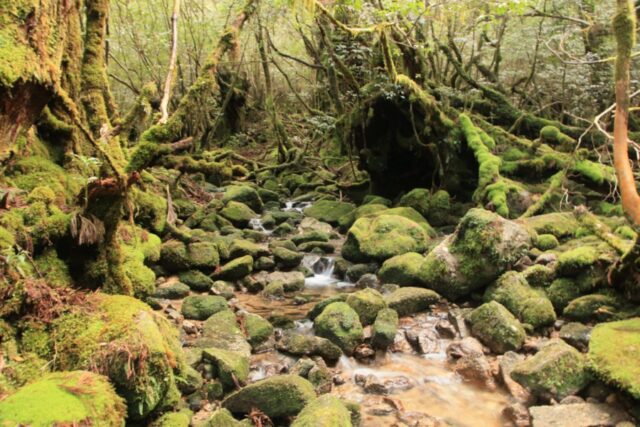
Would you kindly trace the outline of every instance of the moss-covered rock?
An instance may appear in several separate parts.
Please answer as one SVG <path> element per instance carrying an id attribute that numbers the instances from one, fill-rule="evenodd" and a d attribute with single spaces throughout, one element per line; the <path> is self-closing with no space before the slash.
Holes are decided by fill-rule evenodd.
<path id="1" fill-rule="evenodd" d="M 190 287 L 183 283 L 179 282 L 175 282 L 169 284 L 158 287 L 155 292 L 153 296 L 159 299 L 168 299 L 175 300 L 184 298 L 188 296 L 190 292 Z"/>
<path id="2" fill-rule="evenodd" d="M 216 280 L 225 280 L 232 281 L 242 279 L 253 271 L 253 258 L 248 255 L 230 261 L 222 266 L 219 270 L 214 273 L 213 278 Z"/>
<path id="3" fill-rule="evenodd" d="M 341 217 L 349 213 L 355 209 L 354 205 L 350 203 L 327 200 L 316 201 L 312 206 L 305 209 L 304 212 L 305 216 L 309 217 L 337 226 Z"/>
<path id="4" fill-rule="evenodd" d="M 600 378 L 623 389 L 636 399 L 640 401 L 640 351 L 640 317 L 627 320 L 600 324 L 592 330 L 588 354 L 592 368 Z"/>
<path id="5" fill-rule="evenodd" d="M 265 379 L 249 385 L 231 394 L 222 402 L 222 406 L 233 413 L 249 414 L 255 407 L 272 418 L 295 416 L 305 407 L 307 403 L 316 397 L 313 385 L 304 378 L 294 375 L 280 375 Z"/>
<path id="6" fill-rule="evenodd" d="M 581 390 L 592 380 L 587 368 L 587 362 L 585 356 L 572 347 L 561 340 L 555 339 L 545 344 L 535 355 L 517 364 L 511 372 L 511 377 L 534 394 L 543 398 L 560 400 Z"/>
<path id="7" fill-rule="evenodd" d="M 347 296 L 346 303 L 354 309 L 358 315 L 361 323 L 364 326 L 372 324 L 375 320 L 379 311 L 387 307 L 387 305 L 382 295 L 376 289 L 367 288 L 350 294 Z"/>
<path id="8" fill-rule="evenodd" d="M 189 410 L 185 410 L 180 412 L 173 412 L 167 413 L 162 416 L 152 423 L 150 427 L 189 427 L 191 420 L 192 414 Z"/>
<path id="9" fill-rule="evenodd" d="M 240 186 L 229 186 L 222 197 L 222 202 L 226 204 L 231 201 L 243 203 L 256 212 L 261 212 L 263 207 L 263 202 L 260 196 L 256 190 L 250 186 L 246 185 Z"/>
<path id="10" fill-rule="evenodd" d="M 535 246 L 539 249 L 543 251 L 554 249 L 559 246 L 559 242 L 557 238 L 552 234 L 541 234 L 536 237 L 535 242 Z"/>
<path id="11" fill-rule="evenodd" d="M 563 277 L 555 280 L 552 283 L 546 290 L 546 294 L 556 310 L 560 313 L 562 313 L 565 307 L 573 300 L 579 297 L 582 293 L 581 287 L 575 279 Z"/>
<path id="12" fill-rule="evenodd" d="M 226 409 L 222 408 L 215 411 L 206 421 L 201 423 L 195 424 L 195 427 L 240 427 L 247 425 L 235 419 L 231 413 Z"/>
<path id="13" fill-rule="evenodd" d="M 335 302 L 346 302 L 347 294 L 338 294 L 327 298 L 319 302 L 311 308 L 307 314 L 307 318 L 313 321 L 323 312 L 326 307 Z"/>
<path id="14" fill-rule="evenodd" d="M 371 344 L 374 348 L 385 349 L 393 344 L 398 327 L 398 313 L 392 309 L 381 309 L 378 313 L 372 328 Z"/>
<path id="15" fill-rule="evenodd" d="M 326 338 L 318 337 L 310 335 L 304 335 L 291 332 L 286 332 L 277 344 L 277 349 L 295 356 L 320 356 L 327 362 L 332 363 L 338 360 L 342 354 L 341 349 Z"/>
<path id="16" fill-rule="evenodd" d="M 548 266 L 539 264 L 535 264 L 528 267 L 522 272 L 523 279 L 524 278 L 530 286 L 537 288 L 544 288 L 548 289 L 554 280 L 556 276 L 555 270 Z"/>
<path id="17" fill-rule="evenodd" d="M 510 351 L 516 351 L 520 349 L 524 343 L 526 336 L 525 330 L 517 319 L 502 305 L 494 301 L 484 304 L 471 312 L 468 317 L 473 335 L 475 336 L 494 352 L 500 354 Z"/>
<path id="18" fill-rule="evenodd" d="M 511 271 L 506 273 L 485 291 L 484 298 L 485 301 L 496 301 L 503 305 L 524 323 L 528 324 L 536 328 L 552 325 L 556 319 L 556 315 L 552 304 L 543 292 L 530 287 L 521 273 Z"/>
<path id="19" fill-rule="evenodd" d="M 229 257 L 233 259 L 243 256 L 250 255 L 255 259 L 262 256 L 269 256 L 269 251 L 267 248 L 257 244 L 248 240 L 240 239 L 235 239 L 231 244 L 229 248 Z"/>
<path id="20" fill-rule="evenodd" d="M 338 222 L 339 230 L 346 233 L 356 220 L 379 212 L 384 211 L 390 209 L 386 206 L 377 204 L 366 204 L 359 207 L 347 214 L 341 217 Z"/>
<path id="21" fill-rule="evenodd" d="M 446 224 L 449 218 L 451 207 L 450 196 L 446 191 L 442 190 L 432 194 L 430 190 L 422 188 L 416 188 L 403 196 L 398 204 L 400 206 L 409 207 L 414 209 L 424 217 L 432 224 L 436 226 L 441 226 Z"/>
<path id="22" fill-rule="evenodd" d="M 211 316 L 204 322 L 201 336 L 196 340 L 195 345 L 200 348 L 217 348 L 239 353 L 248 357 L 251 352 L 251 346 L 247 341 L 243 332 L 239 326 L 234 312 L 230 310 L 223 310 Z"/>
<path id="23" fill-rule="evenodd" d="M 328 242 L 330 238 L 329 233 L 317 230 L 311 230 L 295 236 L 291 236 L 291 240 L 295 245 L 299 245 L 304 243 L 313 242 Z"/>
<path id="24" fill-rule="evenodd" d="M 296 251 L 293 251 L 283 247 L 278 247 L 273 250 L 273 256 L 276 264 L 283 268 L 294 268 L 298 266 L 301 262 L 304 256 L 303 254 Z"/>
<path id="25" fill-rule="evenodd" d="M 434 304 L 442 298 L 434 291 L 428 289 L 412 287 L 404 287 L 396 290 L 389 295 L 385 297 L 386 302 L 389 308 L 393 309 L 397 312 L 399 316 L 408 316 L 428 309 L 430 305 Z"/>
<path id="26" fill-rule="evenodd" d="M 225 298 L 220 296 L 208 295 L 192 295 L 184 299 L 181 310 L 183 315 L 186 319 L 201 320 L 205 320 L 215 313 L 228 309 L 228 305 Z"/>
<path id="27" fill-rule="evenodd" d="M 221 216 L 229 221 L 235 226 L 241 228 L 246 228 L 251 220 L 257 217 L 259 215 L 246 205 L 242 203 L 234 201 L 229 201 L 226 205 L 220 212 Z"/>
<path id="28" fill-rule="evenodd" d="M 106 377 L 86 371 L 48 373 L 36 381 L 19 389 L 16 393 L 0 401 L 0 422 L 4 426 L 30 426 L 37 427 L 71 425 L 86 425 L 125 426 L 126 408 L 122 400 L 115 392 Z"/>
<path id="29" fill-rule="evenodd" d="M 160 262 L 162 266 L 171 272 L 177 272 L 197 268 L 207 268 L 212 269 L 219 265 L 220 259 L 217 245 L 212 242 L 196 242 L 186 245 L 182 242 L 174 240 L 170 240 L 162 245 Z"/>
<path id="30" fill-rule="evenodd" d="M 315 320 L 314 324 L 317 335 L 328 339 L 332 342 L 337 345 L 347 354 L 351 354 L 355 348 L 363 338 L 363 328 L 358 315 L 346 302 L 335 302 L 328 305 Z"/>
<path id="31" fill-rule="evenodd" d="M 204 361 L 212 366 L 214 375 L 220 380 L 225 388 L 230 389 L 235 387 L 236 382 L 245 382 L 249 374 L 249 357 L 245 354 L 218 348 L 207 348 L 203 350 L 202 357 Z"/>
<path id="32" fill-rule="evenodd" d="M 163 317 L 155 313 L 146 305 L 130 297 L 92 294 L 86 303 L 56 320 L 52 326 L 53 345 L 57 352 L 56 367 L 63 370 L 96 369 L 106 374 L 114 385 L 118 394 L 126 399 L 129 419 L 135 420 L 145 418 L 153 411 L 176 403 L 179 394 L 175 384 L 175 376 L 184 365 L 184 358 L 176 329 Z"/>
<path id="33" fill-rule="evenodd" d="M 345 259 L 355 262 L 363 262 L 374 261 L 383 262 L 392 257 L 410 252 L 422 252 L 426 250 L 430 239 L 426 231 L 416 223 L 403 217 L 395 215 L 382 215 L 374 218 L 367 217 L 357 220 L 348 232 L 346 241 L 343 247 L 342 255 Z"/>
<path id="34" fill-rule="evenodd" d="M 402 286 L 409 286 L 419 284 L 419 275 L 421 266 L 425 259 L 423 255 L 413 252 L 404 254 L 393 257 L 384 262 L 378 273 L 380 280 L 384 283 L 396 284 Z"/>
<path id="35" fill-rule="evenodd" d="M 268 340 L 273 333 L 274 329 L 270 322 L 258 315 L 246 312 L 242 314 L 243 324 L 247 334 L 247 340 L 253 347 L 257 346 Z"/>
<path id="36" fill-rule="evenodd" d="M 591 294 L 576 298 L 569 303 L 563 311 L 563 315 L 572 320 L 586 322 L 596 319 L 603 320 L 609 319 L 614 316 L 617 309 L 620 305 L 619 301 L 614 296 L 599 294 Z"/>
<path id="37" fill-rule="evenodd" d="M 323 395 L 307 404 L 292 424 L 292 427 L 352 427 L 350 412 L 341 401 L 337 397 L 330 395 Z"/>
<path id="38" fill-rule="evenodd" d="M 598 254 L 596 248 L 592 246 L 581 246 L 562 253 L 558 258 L 558 265 L 557 270 L 560 275 L 569 276 L 573 276 L 577 275 L 594 264 L 598 259 Z"/>
<path id="39" fill-rule="evenodd" d="M 213 285 L 213 281 L 210 277 L 198 270 L 188 270 L 190 271 L 181 272 L 179 275 L 180 282 L 181 282 L 189 286 L 190 289 L 196 291 L 201 292 L 205 292 L 210 290 Z"/>
<path id="40" fill-rule="evenodd" d="M 481 289 L 515 264 L 529 249 L 531 242 L 530 234 L 525 227 L 519 223 L 507 220 L 494 213 L 476 208 L 468 211 L 461 221 L 453 235 L 448 237 L 428 254 L 421 267 L 419 277 L 422 285 L 435 290 L 446 298 L 455 300 L 467 295 L 474 290 Z"/>

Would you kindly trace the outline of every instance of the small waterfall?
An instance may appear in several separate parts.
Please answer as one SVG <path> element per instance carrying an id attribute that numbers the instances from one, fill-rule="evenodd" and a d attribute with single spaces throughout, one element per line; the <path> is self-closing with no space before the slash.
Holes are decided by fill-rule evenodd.
<path id="1" fill-rule="evenodd" d="M 333 258 L 315 255 L 308 255 L 303 258 L 302 264 L 313 272 L 314 276 L 310 277 L 305 280 L 305 285 L 308 287 L 319 287 L 328 286 L 338 283 L 337 279 L 333 277 L 333 273 L 335 266 L 335 261 Z"/>
<path id="2" fill-rule="evenodd" d="M 254 218 L 250 220 L 249 224 L 253 230 L 261 232 L 268 235 L 272 233 L 272 231 L 265 228 L 262 222 L 262 219 L 258 217 L 259 218 Z"/>
<path id="3" fill-rule="evenodd" d="M 305 319 L 303 320 L 299 320 L 295 321 L 295 332 L 302 335 L 313 335 L 313 323 L 311 320 Z"/>
<path id="4" fill-rule="evenodd" d="M 286 212 L 289 211 L 294 211 L 302 213 L 306 208 L 311 206 L 312 202 L 301 202 L 287 201 L 286 203 L 285 201 L 285 206 L 282 210 Z"/>

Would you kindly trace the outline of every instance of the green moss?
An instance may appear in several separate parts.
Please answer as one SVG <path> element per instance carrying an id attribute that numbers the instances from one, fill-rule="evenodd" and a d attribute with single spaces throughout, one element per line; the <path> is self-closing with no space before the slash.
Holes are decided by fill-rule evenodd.
<path id="1" fill-rule="evenodd" d="M 355 206 L 350 203 L 327 200 L 322 200 L 316 202 L 304 211 L 304 215 L 320 220 L 318 221 L 326 222 L 334 226 L 339 224 L 340 218 L 354 210 Z"/>
<path id="2" fill-rule="evenodd" d="M 173 412 L 165 414 L 151 424 L 151 427 L 189 427 L 191 419 L 191 415 L 190 411 L 183 411 L 181 412 Z"/>
<path id="3" fill-rule="evenodd" d="M 407 286 L 418 283 L 420 268 L 425 259 L 423 255 L 414 252 L 410 252 L 405 254 L 399 255 L 389 259 L 384 262 L 378 273 L 380 280 L 384 283 L 396 284 L 402 286 Z"/>
<path id="4" fill-rule="evenodd" d="M 34 260 L 39 272 L 43 275 L 49 286 L 56 288 L 70 287 L 73 283 L 68 266 L 64 261 L 59 258 L 55 248 L 51 247 L 46 249 L 42 254 Z"/>
<path id="5" fill-rule="evenodd" d="M 604 320 L 612 318 L 620 305 L 617 299 L 613 296 L 597 294 L 592 294 L 579 297 L 570 302 L 563 311 L 563 315 L 572 320 L 586 322 L 596 319 Z"/>
<path id="6" fill-rule="evenodd" d="M 555 126 L 550 125 L 543 127 L 540 131 L 540 138 L 542 142 L 547 144 L 560 146 L 563 151 L 569 151 L 575 146 L 576 142 L 573 138 L 563 133 Z"/>
<path id="7" fill-rule="evenodd" d="M 99 425 L 124 426 L 125 407 L 121 400 L 115 393 L 106 378 L 89 372 L 75 371 L 48 374 L 39 380 L 22 388 L 12 395 L 0 402 L 0 418 L 4 425 L 29 425 L 35 427 L 42 427 L 58 425 Z"/>
<path id="8" fill-rule="evenodd" d="M 185 319 L 205 320 L 215 313 L 228 309 L 228 305 L 225 299 L 221 296 L 205 295 L 194 295 L 184 298 L 181 311 Z"/>
<path id="9" fill-rule="evenodd" d="M 581 246 L 562 253 L 558 258 L 558 273 L 564 275 L 576 275 L 593 265 L 598 260 L 598 254 L 596 249 L 592 246 Z"/>
<path id="10" fill-rule="evenodd" d="M 628 320 L 597 325 L 592 331 L 589 346 L 589 358 L 593 369 L 599 377 L 623 389 L 636 399 L 640 400 L 640 365 L 638 361 L 640 357 L 640 317 Z"/>
<path id="11" fill-rule="evenodd" d="M 20 344 L 22 351 L 36 354 L 39 357 L 46 360 L 51 360 L 51 350 L 52 352 L 51 340 L 49 336 L 50 333 L 44 324 L 33 322 L 29 322 L 22 332 L 20 340 Z"/>
<path id="12" fill-rule="evenodd" d="M 330 395 L 324 395 L 307 404 L 292 424 L 292 427 L 352 427 L 350 412 L 337 397 Z"/>
<path id="13" fill-rule="evenodd" d="M 261 212 L 263 207 L 263 203 L 261 198 L 256 190 L 250 186 L 246 185 L 240 186 L 229 186 L 222 197 L 222 202 L 226 204 L 230 201 L 240 202 L 250 207 L 254 212 Z"/>
<path id="14" fill-rule="evenodd" d="M 397 332 L 399 319 L 398 314 L 395 310 L 386 308 L 379 311 L 373 324 L 371 342 L 372 346 L 376 348 L 385 349 L 392 345 L 394 341 Z"/>
<path id="15" fill-rule="evenodd" d="M 524 343 L 526 336 L 524 329 L 518 320 L 502 305 L 494 301 L 486 303 L 472 311 L 467 319 L 471 325 L 473 335 L 477 337 L 494 352 L 501 354 L 507 351 L 516 351 L 520 349 Z"/>
<path id="16" fill-rule="evenodd" d="M 242 203 L 234 201 L 229 201 L 226 205 L 220 212 L 220 215 L 233 223 L 234 226 L 242 228 L 248 227 L 250 220 L 259 216 L 250 208 L 246 205 Z"/>
<path id="17" fill-rule="evenodd" d="M 238 324 L 235 313 L 230 310 L 223 310 L 209 317 L 203 324 L 202 336 L 196 341 L 195 346 L 202 348 L 219 348 L 225 350 L 236 352 L 248 357 L 251 352 L 251 348 Z"/>
<path id="18" fill-rule="evenodd" d="M 138 191 L 133 191 L 133 199 L 135 206 L 135 218 L 137 223 L 146 228 L 150 229 L 155 233 L 161 234 L 165 229 L 167 214 L 167 200 L 163 197 L 155 194 L 150 191 Z"/>
<path id="19" fill-rule="evenodd" d="M 248 313 L 244 313 L 243 316 L 244 327 L 247 333 L 247 337 L 249 342 L 252 346 L 256 346 L 266 341 L 274 333 L 274 329 L 270 322 L 256 314 Z"/>
<path id="20" fill-rule="evenodd" d="M 616 177 L 615 172 L 612 167 L 588 160 L 579 160 L 573 167 L 573 171 L 580 174 L 587 179 L 596 185 L 611 184 L 616 184 Z"/>
<path id="21" fill-rule="evenodd" d="M 332 342 L 337 345 L 347 354 L 351 354 L 355 348 L 363 338 L 363 328 L 357 312 L 344 302 L 333 302 L 326 307 L 319 316 L 316 317 L 314 323 L 317 335 L 328 339 Z"/>
<path id="22" fill-rule="evenodd" d="M 535 242 L 535 246 L 540 250 L 544 251 L 556 248 L 559 244 L 558 238 L 552 234 L 541 234 L 537 236 Z"/>
<path id="23" fill-rule="evenodd" d="M 22 158 L 17 161 L 8 177 L 14 186 L 26 191 L 30 192 L 38 187 L 47 187 L 54 192 L 57 201 L 64 202 L 71 202 L 77 195 L 85 182 L 83 178 L 69 174 L 60 166 L 43 157 L 37 156 L 30 156 Z"/>
<path id="24" fill-rule="evenodd" d="M 548 266 L 537 264 L 529 267 L 522 272 L 523 276 L 529 285 L 538 288 L 548 288 L 551 284 L 555 277 L 555 270 Z"/>
<path id="25" fill-rule="evenodd" d="M 368 288 L 349 294 L 345 302 L 358 313 L 361 324 L 365 326 L 372 324 L 375 320 L 379 311 L 387 307 L 387 305 L 382 295 L 374 289 Z"/>
<path id="26" fill-rule="evenodd" d="M 428 289 L 412 287 L 401 287 L 385 297 L 386 302 L 389 307 L 397 312 L 399 316 L 407 316 L 427 310 L 433 304 L 437 303 L 442 298 L 435 292 Z"/>
<path id="27" fill-rule="evenodd" d="M 631 227 L 624 225 L 615 229 L 615 234 L 624 238 L 624 239 L 631 240 L 635 240 L 637 236 L 637 234 Z"/>
<path id="28" fill-rule="evenodd" d="M 253 268 L 253 258 L 248 255 L 233 260 L 222 266 L 214 275 L 214 279 L 219 280 L 238 280 L 243 278 L 252 272 Z"/>
<path id="29" fill-rule="evenodd" d="M 214 369 L 214 373 L 217 377 L 227 389 L 231 389 L 235 388 L 236 381 L 243 383 L 247 380 L 249 373 L 249 358 L 245 355 L 237 352 L 216 348 L 208 348 L 203 350 L 202 356 L 204 361 L 210 363 Z"/>
<path id="30" fill-rule="evenodd" d="M 582 293 L 582 289 L 574 279 L 568 278 L 559 278 L 554 281 L 546 291 L 548 297 L 557 311 L 561 313 L 568 304 L 573 300 L 579 297 Z"/>

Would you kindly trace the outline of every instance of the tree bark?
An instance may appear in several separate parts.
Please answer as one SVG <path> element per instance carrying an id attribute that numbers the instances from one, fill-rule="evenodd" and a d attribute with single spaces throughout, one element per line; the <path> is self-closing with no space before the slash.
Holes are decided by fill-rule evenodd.
<path id="1" fill-rule="evenodd" d="M 177 60 L 178 42 L 179 35 L 178 34 L 178 24 L 180 8 L 180 0 L 174 0 L 172 18 L 171 16 L 172 33 L 171 53 L 167 76 L 165 81 L 163 98 L 162 99 L 160 108 L 161 112 L 161 118 L 159 122 L 161 124 L 165 124 L 169 117 L 168 107 L 171 95 L 173 84 L 173 80 L 175 73 L 175 68 Z"/>

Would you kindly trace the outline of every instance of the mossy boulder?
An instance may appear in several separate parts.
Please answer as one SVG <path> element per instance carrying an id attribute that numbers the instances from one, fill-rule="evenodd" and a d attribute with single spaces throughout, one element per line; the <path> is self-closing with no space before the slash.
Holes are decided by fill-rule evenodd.
<path id="1" fill-rule="evenodd" d="M 239 353 L 248 357 L 251 353 L 251 346 L 247 341 L 243 332 L 237 322 L 236 314 L 230 310 L 223 310 L 209 317 L 203 324 L 203 328 L 201 336 L 195 341 L 195 346 L 199 348 L 217 348 Z"/>
<path id="2" fill-rule="evenodd" d="M 304 210 L 304 215 L 332 225 L 337 226 L 341 217 L 349 213 L 355 209 L 354 205 L 350 203 L 337 201 L 326 200 L 322 200 L 316 202 L 311 206 Z"/>
<path id="3" fill-rule="evenodd" d="M 330 239 L 329 233 L 317 230 L 311 230 L 295 236 L 291 236 L 291 240 L 295 245 L 299 245 L 304 243 L 313 242 L 328 242 Z"/>
<path id="4" fill-rule="evenodd" d="M 440 190 L 432 194 L 430 190 L 422 188 L 416 188 L 403 196 L 398 204 L 400 206 L 409 207 L 414 209 L 418 212 L 432 224 L 436 226 L 440 226 L 444 225 L 448 222 L 451 209 L 451 202 L 449 194 L 445 190 Z"/>
<path id="5" fill-rule="evenodd" d="M 387 307 L 387 305 L 382 295 L 376 289 L 367 288 L 350 294 L 347 296 L 346 303 L 355 310 L 359 317 L 361 324 L 365 326 L 372 324 L 375 320 L 379 311 Z"/>
<path id="6" fill-rule="evenodd" d="M 278 247 L 273 249 L 273 256 L 276 264 L 283 268 L 293 268 L 297 267 L 301 263 L 304 256 L 303 254 L 283 247 Z"/>
<path id="7" fill-rule="evenodd" d="M 565 307 L 573 300 L 582 295 L 582 289 L 578 282 L 573 278 L 562 277 L 554 280 L 546 290 L 546 294 L 556 310 L 560 313 L 562 313 Z"/>
<path id="8" fill-rule="evenodd" d="M 266 279 L 268 283 L 278 282 L 282 283 L 283 288 L 285 292 L 294 292 L 302 290 L 304 288 L 305 280 L 305 276 L 301 271 L 281 272 L 278 271 L 276 272 L 269 273 Z"/>
<path id="9" fill-rule="evenodd" d="M 53 348 L 57 351 L 56 365 L 62 370 L 96 369 L 108 376 L 118 394 L 126 400 L 128 409 L 128 419 L 135 420 L 146 418 L 153 411 L 176 403 L 179 395 L 175 383 L 175 377 L 184 366 L 184 357 L 176 329 L 163 317 L 155 313 L 145 304 L 131 297 L 100 294 L 91 294 L 85 304 L 58 318 L 52 325 Z"/>
<path id="10" fill-rule="evenodd" d="M 235 419 L 231 413 L 226 409 L 222 408 L 215 411 L 205 422 L 196 424 L 194 427 L 240 427 L 247 425 Z"/>
<path id="11" fill-rule="evenodd" d="M 229 254 L 230 258 L 237 258 L 243 256 L 250 255 L 255 259 L 262 256 L 269 256 L 269 251 L 267 248 L 257 244 L 249 240 L 239 239 L 235 239 L 231 244 L 229 248 Z"/>
<path id="12" fill-rule="evenodd" d="M 326 338 L 319 337 L 311 335 L 304 335 L 292 332 L 286 332 L 277 344 L 278 351 L 279 350 L 295 356 L 320 356 L 327 362 L 332 363 L 338 360 L 342 354 L 341 349 Z"/>
<path id="13" fill-rule="evenodd" d="M 335 302 L 346 302 L 347 294 L 338 294 L 327 298 L 317 303 L 311 308 L 307 314 L 307 318 L 313 321 L 323 312 L 326 307 Z"/>
<path id="14" fill-rule="evenodd" d="M 467 318 L 471 326 L 472 333 L 481 341 L 495 353 L 501 354 L 510 351 L 516 351 L 520 349 L 524 343 L 526 336 L 525 330 L 517 319 L 502 305 L 494 301 L 486 303 L 472 311 Z"/>
<path id="15" fill-rule="evenodd" d="M 253 258 L 249 255 L 234 259 L 223 265 L 219 270 L 214 273 L 213 278 L 216 280 L 226 280 L 230 281 L 239 280 L 250 274 L 253 269 Z"/>
<path id="16" fill-rule="evenodd" d="M 256 314 L 245 312 L 242 315 L 243 323 L 247 336 L 248 342 L 254 347 L 259 345 L 266 341 L 274 333 L 274 328 L 271 323 L 262 317 Z"/>
<path id="17" fill-rule="evenodd" d="M 191 422 L 192 414 L 190 410 L 184 410 L 179 412 L 172 412 L 164 414 L 150 425 L 150 427 L 189 427 Z"/>
<path id="18" fill-rule="evenodd" d="M 175 240 L 170 240 L 162 245 L 161 251 L 160 264 L 170 272 L 176 272 L 193 269 L 206 268 L 212 269 L 219 265 L 220 259 L 217 245 L 212 242 L 194 242 L 186 245 L 182 242 Z"/>
<path id="19" fill-rule="evenodd" d="M 263 208 L 263 202 L 259 194 L 253 187 L 246 185 L 240 186 L 231 186 L 227 188 L 221 200 L 226 204 L 231 201 L 240 202 L 246 205 L 254 211 L 257 212 L 261 212 Z M 277 193 L 276 195 L 276 201 L 277 199 Z"/>
<path id="20" fill-rule="evenodd" d="M 579 247 L 563 252 L 558 258 L 558 267 L 557 265 L 558 274 L 565 276 L 575 276 L 588 268 L 597 262 L 598 258 L 598 253 L 595 247 L 591 246 L 579 246 Z"/>
<path id="21" fill-rule="evenodd" d="M 356 220 L 370 215 L 379 212 L 384 211 L 390 209 L 386 206 L 377 204 L 366 204 L 359 207 L 347 214 L 343 216 L 339 219 L 339 230 L 346 233 Z"/>
<path id="22" fill-rule="evenodd" d="M 226 205 L 220 212 L 221 216 L 229 221 L 235 226 L 241 228 L 246 228 L 251 220 L 259 216 L 258 214 L 249 207 L 246 204 L 234 201 L 229 201 Z"/>
<path id="23" fill-rule="evenodd" d="M 389 308 L 393 309 L 397 312 L 399 316 L 408 316 L 428 309 L 430 305 L 434 304 L 442 298 L 437 293 L 429 289 L 410 287 L 403 287 L 398 289 L 397 289 L 389 295 L 385 297 L 386 302 Z"/>
<path id="24" fill-rule="evenodd" d="M 592 329 L 588 355 L 591 365 L 597 376 L 608 382 L 617 386 L 624 390 L 636 399 L 640 401 L 640 317 L 626 320 L 600 324 Z"/>
<path id="25" fill-rule="evenodd" d="M 383 205 L 387 207 L 391 207 L 393 203 L 392 201 L 388 199 L 381 196 L 369 194 L 365 196 L 362 202 L 363 205 L 370 204 L 378 204 Z"/>
<path id="26" fill-rule="evenodd" d="M 323 395 L 307 404 L 294 421 L 291 427 L 352 427 L 351 416 L 349 411 L 339 398 L 331 395 Z"/>
<path id="27" fill-rule="evenodd" d="M 542 291 L 539 291 L 529 286 L 521 273 L 512 271 L 506 273 L 485 291 L 484 298 L 485 301 L 496 301 L 503 305 L 524 323 L 528 324 L 536 328 L 552 325 L 556 319 L 556 315 L 552 304 Z"/>
<path id="28" fill-rule="evenodd" d="M 586 357 L 573 347 L 558 339 L 553 339 L 547 343 L 533 356 L 516 364 L 511 373 L 513 379 L 536 395 L 542 398 L 560 400 L 581 390 L 588 385 L 591 380 Z"/>
<path id="29" fill-rule="evenodd" d="M 214 282 L 210 277 L 198 270 L 188 270 L 190 271 L 181 272 L 179 275 L 180 282 L 181 282 L 189 286 L 189 288 L 195 291 L 201 292 L 205 292 L 210 290 Z"/>
<path id="30" fill-rule="evenodd" d="M 425 260 L 424 256 L 418 253 L 412 252 L 392 257 L 384 262 L 378 273 L 380 280 L 384 283 L 396 284 L 402 286 L 409 286 L 419 284 L 419 275 L 422 264 Z"/>
<path id="31" fill-rule="evenodd" d="M 614 315 L 620 305 L 618 299 L 610 295 L 598 294 L 591 294 L 576 298 L 570 302 L 563 311 L 563 315 L 572 320 L 586 322 L 596 319 L 604 320 L 609 319 Z"/>
<path id="32" fill-rule="evenodd" d="M 190 287 L 183 283 L 179 282 L 174 282 L 158 287 L 153 296 L 159 299 L 168 299 L 175 300 L 184 298 L 188 296 L 190 292 Z"/>
<path id="33" fill-rule="evenodd" d="M 210 364 L 213 368 L 213 373 L 221 382 L 225 388 L 230 389 L 235 387 L 236 382 L 244 383 L 247 379 L 249 374 L 249 357 L 245 354 L 218 348 L 205 348 L 202 353 L 202 358 L 204 362 Z"/>
<path id="34" fill-rule="evenodd" d="M 200 320 L 205 320 L 217 312 L 228 309 L 228 305 L 226 299 L 220 296 L 208 295 L 192 295 L 184 299 L 181 310 L 185 319 Z"/>
<path id="35" fill-rule="evenodd" d="M 398 314 L 394 309 L 386 308 L 379 311 L 373 324 L 372 331 L 371 344 L 374 348 L 385 349 L 392 345 L 394 341 L 397 332 L 399 319 Z"/>
<path id="36" fill-rule="evenodd" d="M 552 234 L 541 234 L 536 237 L 535 242 L 535 246 L 539 249 L 543 251 L 554 249 L 559 246 L 559 242 L 557 238 Z"/>
<path id="37" fill-rule="evenodd" d="M 444 297 L 454 300 L 459 299 L 489 284 L 514 265 L 528 252 L 531 244 L 531 238 L 527 228 L 517 222 L 507 220 L 494 213 L 477 208 L 468 211 L 461 221 L 454 233 L 442 242 L 427 255 L 420 269 L 419 279 L 422 285 L 436 291 Z"/>
<path id="38" fill-rule="evenodd" d="M 354 262 L 365 262 L 374 261 L 383 262 L 392 257 L 410 252 L 422 252 L 426 250 L 430 239 L 426 231 L 416 223 L 403 217 L 395 215 L 382 215 L 374 218 L 365 217 L 356 221 L 347 234 L 347 239 L 343 247 L 342 254 L 345 259 Z"/>
<path id="39" fill-rule="evenodd" d="M 316 394 L 313 385 L 307 380 L 296 375 L 280 375 L 265 379 L 249 385 L 231 394 L 222 402 L 222 406 L 233 413 L 248 414 L 254 409 L 258 409 L 271 418 L 278 418 L 295 416 L 312 400 L 316 398 Z"/>
<path id="40" fill-rule="evenodd" d="M 317 335 L 328 339 L 332 342 L 337 345 L 347 354 L 351 354 L 355 348 L 363 338 L 363 328 L 357 312 L 344 302 L 335 302 L 328 305 L 315 320 L 314 324 Z"/>
<path id="41" fill-rule="evenodd" d="M 36 427 L 72 425 L 90 425 L 125 426 L 126 407 L 122 400 L 116 393 L 106 377 L 86 371 L 48 373 L 36 381 L 21 388 L 15 393 L 0 401 L 0 423 L 4 426 L 31 426 Z"/>

